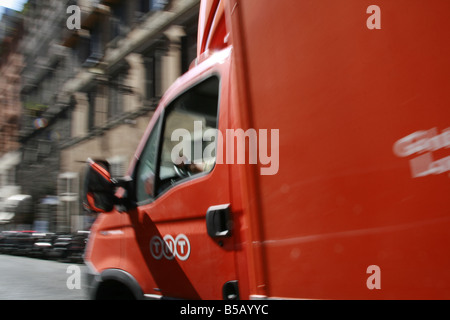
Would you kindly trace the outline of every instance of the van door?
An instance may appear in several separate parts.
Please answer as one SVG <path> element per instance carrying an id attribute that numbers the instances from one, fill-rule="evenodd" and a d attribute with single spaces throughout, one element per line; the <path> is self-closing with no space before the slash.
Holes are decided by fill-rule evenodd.
<path id="1" fill-rule="evenodd" d="M 223 289 L 227 298 L 238 298 L 234 258 L 234 246 L 232 232 L 228 169 L 226 165 L 216 164 L 216 131 L 226 123 L 226 105 L 228 101 L 228 76 L 223 71 L 224 66 L 220 65 L 220 69 L 212 69 L 199 75 L 186 89 L 179 89 L 184 93 L 173 98 L 165 107 L 151 133 L 135 168 L 134 176 L 138 206 L 136 215 L 130 215 L 138 244 L 152 280 L 143 285 L 146 294 L 169 297 L 195 299 L 223 299 Z"/>

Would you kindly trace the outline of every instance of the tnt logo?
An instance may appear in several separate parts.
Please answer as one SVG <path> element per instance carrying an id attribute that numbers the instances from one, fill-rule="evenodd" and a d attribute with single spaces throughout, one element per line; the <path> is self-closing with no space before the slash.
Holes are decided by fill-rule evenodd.
<path id="1" fill-rule="evenodd" d="M 166 235 L 162 238 L 158 236 L 154 236 L 150 242 L 150 250 L 151 254 L 155 259 L 159 260 L 163 257 L 169 260 L 172 260 L 177 257 L 179 260 L 184 261 L 189 258 L 191 249 L 189 240 L 187 236 L 183 234 L 179 234 L 175 239 L 170 235 Z"/>

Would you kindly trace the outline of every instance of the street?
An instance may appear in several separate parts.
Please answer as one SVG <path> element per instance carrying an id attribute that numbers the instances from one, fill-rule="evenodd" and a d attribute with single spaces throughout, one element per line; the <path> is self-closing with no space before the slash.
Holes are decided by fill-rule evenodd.
<path id="1" fill-rule="evenodd" d="M 81 264 L 62 263 L 57 261 L 36 259 L 25 257 L 0 254 L 0 300 L 86 300 L 86 293 L 84 289 L 84 282 L 75 277 L 84 272 L 85 266 Z M 82 272 L 76 273 L 74 270 Z M 78 286 L 73 285 L 78 283 Z"/>

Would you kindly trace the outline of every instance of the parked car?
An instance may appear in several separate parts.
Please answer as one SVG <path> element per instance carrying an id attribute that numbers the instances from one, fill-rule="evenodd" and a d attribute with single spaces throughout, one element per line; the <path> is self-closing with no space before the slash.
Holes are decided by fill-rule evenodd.
<path id="1" fill-rule="evenodd" d="M 13 247 L 14 239 L 16 232 L 12 231 L 3 231 L 2 234 L 0 244 L 0 252 L 6 254 L 8 254 L 12 252 L 13 251 Z"/>
<path id="2" fill-rule="evenodd" d="M 34 238 L 33 234 L 36 232 L 29 230 L 24 231 L 6 231 L 2 233 L 2 239 L 0 242 L 1 249 L 0 250 L 3 253 L 8 254 L 25 255 L 29 255 L 32 251 L 34 242 Z"/>
<path id="3" fill-rule="evenodd" d="M 43 258 L 46 259 L 51 257 L 51 254 L 53 249 L 53 245 L 57 237 L 58 236 L 54 233 L 39 233 L 41 234 L 36 234 L 36 236 L 32 252 L 32 256 L 39 258 Z"/>
<path id="4" fill-rule="evenodd" d="M 67 251 L 68 258 L 73 262 L 83 262 L 84 253 L 86 245 L 88 240 L 89 232 L 87 231 L 78 231 L 77 233 L 73 235 Z"/>
<path id="5" fill-rule="evenodd" d="M 85 231 L 78 231 L 77 233 L 71 234 L 62 234 L 56 237 L 53 244 L 51 256 L 57 259 L 65 261 L 76 262 L 81 262 L 83 258 L 84 250 L 86 245 L 87 239 L 89 232 Z"/>
<path id="6" fill-rule="evenodd" d="M 6 235 L 5 232 L 0 232 L 0 254 L 3 253 L 3 247 L 6 239 Z"/>

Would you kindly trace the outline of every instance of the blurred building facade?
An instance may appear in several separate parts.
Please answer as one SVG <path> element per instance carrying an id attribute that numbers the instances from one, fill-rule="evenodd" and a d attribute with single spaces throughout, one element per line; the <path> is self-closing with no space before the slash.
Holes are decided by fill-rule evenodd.
<path id="1" fill-rule="evenodd" d="M 4 224 L 10 223 L 11 215 L 5 212 L 6 208 L 7 199 L 12 196 L 21 192 L 20 186 L 17 184 L 16 175 L 16 169 L 21 160 L 21 155 L 19 149 L 18 137 L 21 114 L 20 85 L 21 73 L 23 66 L 23 58 L 19 48 L 19 44 L 23 34 L 23 20 L 20 14 L 12 10 L 7 9 L 3 15 L 0 25 L 0 134 L 0 230 Z"/>
<path id="2" fill-rule="evenodd" d="M 111 163 L 113 176 L 123 176 L 162 94 L 189 66 L 195 58 L 199 0 L 68 0 L 29 0 L 24 11 L 24 34 L 19 51 L 25 56 L 20 93 L 23 108 L 19 140 L 22 154 L 17 171 L 18 184 L 22 187 L 22 193 L 31 195 L 37 205 L 35 223 L 42 231 L 69 232 L 88 228 L 92 218 L 86 215 L 81 204 L 81 190 L 87 157 L 107 159 Z M 80 28 L 69 28 L 66 20 L 78 11 L 68 11 L 69 5 L 79 9 Z"/>
<path id="3" fill-rule="evenodd" d="M 19 141 L 21 145 L 22 159 L 17 172 L 18 183 L 22 186 L 22 193 L 32 196 L 35 205 L 34 210 L 34 229 L 41 231 L 60 231 L 61 226 L 66 225 L 66 221 L 60 221 L 57 217 L 58 205 L 47 206 L 46 198 L 57 195 L 57 181 L 59 173 L 60 159 L 60 151 L 59 144 L 63 141 L 70 138 L 71 116 L 71 102 L 60 98 L 60 94 L 63 83 L 69 80 L 74 72 L 75 68 L 70 56 L 70 51 L 62 45 L 64 30 L 66 23 L 66 15 L 67 1 L 47 0 L 29 0 L 23 12 L 24 18 L 24 35 L 20 46 L 20 50 L 24 57 L 24 67 L 22 73 L 21 97 L 22 101 L 22 117 Z"/>

